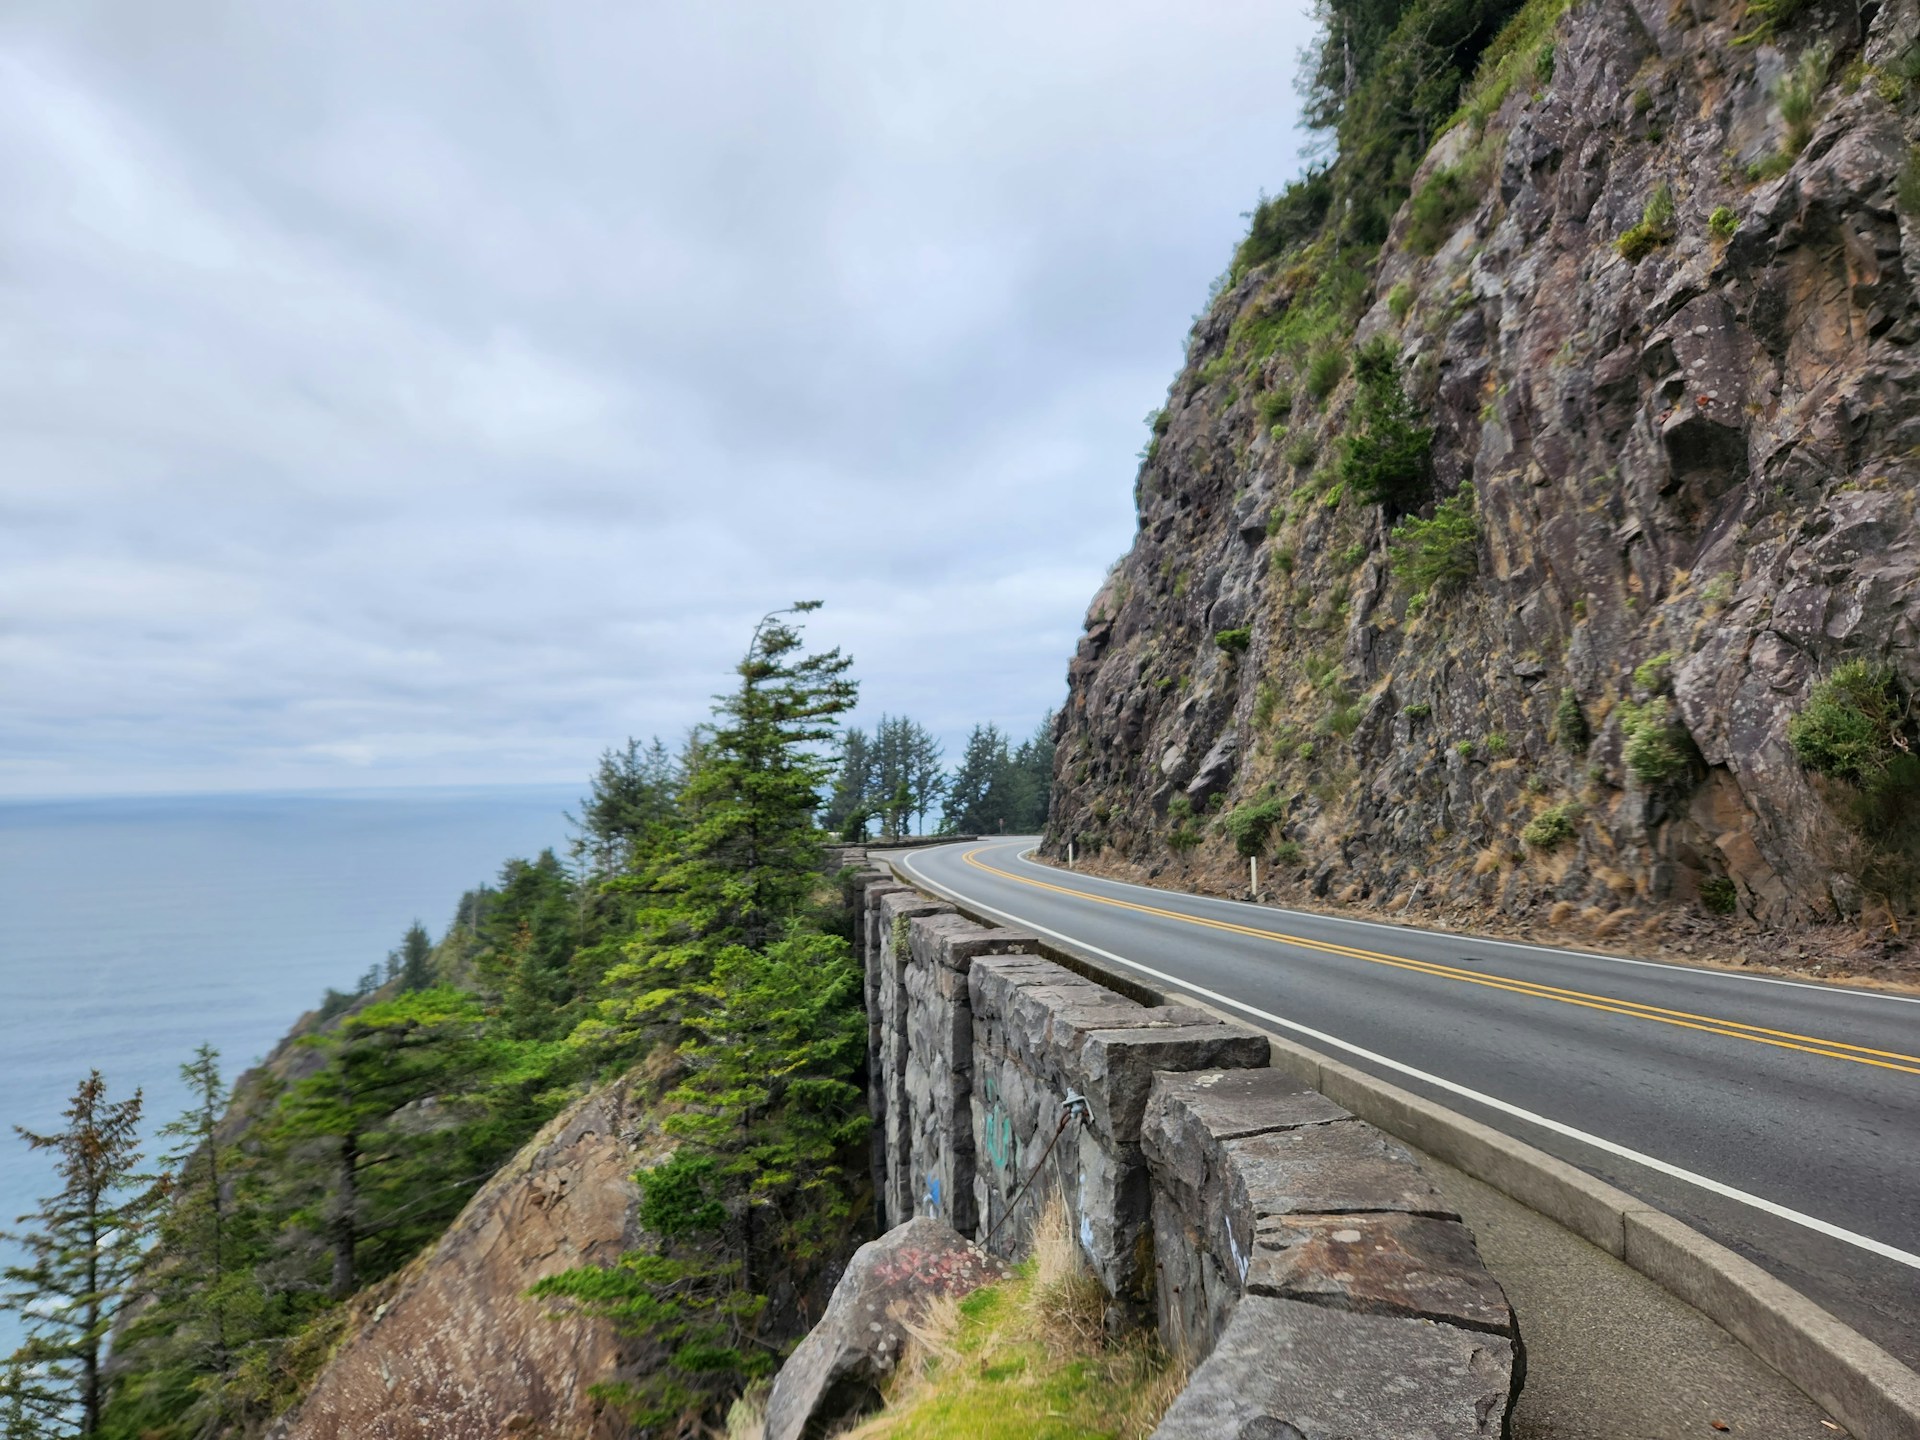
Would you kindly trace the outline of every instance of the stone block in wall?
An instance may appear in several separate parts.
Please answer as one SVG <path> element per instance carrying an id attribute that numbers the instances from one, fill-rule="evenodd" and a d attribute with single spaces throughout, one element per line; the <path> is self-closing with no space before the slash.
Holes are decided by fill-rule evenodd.
<path id="1" fill-rule="evenodd" d="M 883 1087 L 884 1184 L 879 1199 L 889 1227 L 913 1217 L 918 1190 L 909 1160 L 913 1117 L 906 1084 L 909 1061 L 907 974 L 911 964 L 910 923 L 920 917 L 955 914 L 952 905 L 930 899 L 917 891 L 903 888 L 881 896 L 876 911 L 875 999 L 879 1019 L 877 1048 L 870 1051 L 870 1083 Z"/>
<path id="2" fill-rule="evenodd" d="M 965 1234 L 975 1231 L 975 1157 L 971 1116 L 972 1014 L 966 974 L 978 956 L 1029 951 L 1038 941 L 1026 933 L 983 926 L 956 913 L 938 913 L 914 919 L 908 925 L 908 962 L 902 975 L 906 1012 L 906 1067 L 903 1086 L 907 1108 L 906 1168 L 915 1186 L 914 1214 L 940 1218 Z"/>
<path id="3" fill-rule="evenodd" d="M 885 1051 L 880 993 L 882 916 L 881 903 L 888 895 L 912 893 L 910 888 L 884 877 L 865 886 L 856 934 L 863 975 L 867 1022 L 868 1104 L 870 1119 L 870 1163 L 875 1202 L 884 1223 L 892 1223 L 886 1213 L 887 1102 L 888 1093 L 882 1061 Z"/>
<path id="4" fill-rule="evenodd" d="M 1460 1222 L 1407 1213 L 1290 1216 L 1263 1222 L 1256 1236 L 1245 1292 L 1294 1299 L 1359 1313 L 1389 1314 L 1439 1322 L 1511 1337 L 1515 1334 L 1513 1316 L 1503 1292 L 1479 1258 L 1471 1231 Z"/>
<path id="5" fill-rule="evenodd" d="M 1403 1147 L 1277 1070 L 1157 1075 L 1142 1128 L 1142 1147 L 1153 1176 L 1158 1315 L 1164 1343 L 1192 1357 L 1208 1354 L 1242 1294 L 1262 1294 L 1351 1311 L 1433 1320 L 1512 1337 L 1514 1324 L 1501 1289 L 1480 1263 L 1472 1238 Z"/>
<path id="6" fill-rule="evenodd" d="M 1057 1191 L 1068 1205 L 1084 1254 L 1110 1296 L 1129 1304 L 1143 1303 L 1153 1283 L 1151 1187 L 1138 1140 L 1155 1070 L 1266 1064 L 1268 1045 L 1263 1037 L 1188 1007 L 1145 1007 L 1049 961 L 1011 956 L 977 958 L 969 974 L 974 1046 L 972 1111 L 977 1162 L 975 1192 L 982 1237 L 997 1254 L 1021 1254 L 1048 1190 Z M 1082 1101 L 1068 1111 L 1069 1096 Z"/>
<path id="7" fill-rule="evenodd" d="M 1167 1412 L 1151 1440 L 1281 1440 L 1285 1437 L 1378 1436 L 1449 1440 L 1492 1440 L 1504 1434 L 1514 1389 L 1515 1348 L 1505 1337 L 1395 1316 L 1350 1313 L 1265 1295 L 1241 1299 L 1214 1349 Z"/>
<path id="8" fill-rule="evenodd" d="M 1157 1311 L 1162 1340 L 1174 1352 L 1196 1357 L 1207 1354 L 1246 1287 L 1229 1236 L 1227 1197 L 1232 1180 L 1226 1143 L 1283 1130 L 1351 1120 L 1350 1112 L 1275 1069 L 1246 1069 L 1156 1076 L 1143 1117 L 1140 1141 L 1153 1178 Z M 1251 1220 L 1238 1233 L 1247 1235 Z"/>

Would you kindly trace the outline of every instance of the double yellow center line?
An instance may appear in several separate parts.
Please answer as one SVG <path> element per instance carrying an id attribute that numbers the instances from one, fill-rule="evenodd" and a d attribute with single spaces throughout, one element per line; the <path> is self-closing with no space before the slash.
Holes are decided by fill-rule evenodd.
<path id="1" fill-rule="evenodd" d="M 1092 903 L 1295 947 L 1545 1000 L 1890 1070 L 1920 1076 L 1920 1057 L 1873 1048 L 1523 980 L 1474 972 L 1435 962 L 1416 960 L 1104 896 L 1020 875 L 981 862 L 984 847 L 964 853 L 966 863 L 998 878 Z"/>

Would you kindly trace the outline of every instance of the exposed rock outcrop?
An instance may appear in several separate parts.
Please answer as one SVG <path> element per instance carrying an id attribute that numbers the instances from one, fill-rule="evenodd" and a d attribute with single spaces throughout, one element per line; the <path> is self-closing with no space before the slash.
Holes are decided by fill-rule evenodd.
<path id="1" fill-rule="evenodd" d="M 899 1362 L 909 1339 L 908 1325 L 921 1319 L 935 1299 L 966 1295 L 1007 1275 L 1004 1268 L 943 1222 L 925 1216 L 908 1221 L 856 1251 L 823 1316 L 780 1369 L 768 1397 L 764 1440 L 808 1440 L 826 1433 L 834 1423 L 879 1406 L 881 1384 Z"/>
<path id="2" fill-rule="evenodd" d="M 392 1281 L 378 1287 L 379 1301 L 341 1346 L 297 1410 L 275 1429 L 276 1440 L 496 1440 L 503 1436 L 543 1437 L 547 1440 L 612 1440 L 631 1431 L 586 1393 L 592 1384 L 612 1378 L 629 1358 L 625 1344 L 605 1320 L 555 1316 L 524 1292 L 542 1278 L 577 1265 L 609 1262 L 636 1242 L 635 1139 L 646 1120 L 626 1082 L 601 1088 L 569 1108 L 482 1188 L 439 1242 Z"/>
<path id="3" fill-rule="evenodd" d="M 1196 851 L 1169 845 L 1186 810 L 1275 800 L 1269 875 L 1317 894 L 1405 907 L 1451 899 L 1526 920 L 1558 902 L 1639 916 L 1709 896 L 1768 926 L 1852 915 L 1863 896 L 1831 798 L 1795 760 L 1786 731 L 1816 678 L 1853 655 L 1891 664 L 1909 688 L 1920 687 L 1920 354 L 1920 228 L 1911 216 L 1920 91 L 1902 78 L 1920 32 L 1916 4 L 1810 4 L 1774 39 L 1735 45 L 1751 16 L 1701 0 L 1579 0 L 1563 17 L 1538 74 L 1514 85 L 1478 142 L 1468 121 L 1443 136 L 1414 180 L 1415 191 L 1483 145 L 1485 194 L 1427 254 L 1410 240 L 1409 207 L 1372 264 L 1368 307 L 1343 346 L 1389 338 L 1408 393 L 1434 430 L 1434 495 L 1472 482 L 1480 536 L 1477 579 L 1418 608 L 1392 569 L 1388 511 L 1337 493 L 1338 438 L 1352 426 L 1352 380 L 1316 405 L 1303 389 L 1277 433 L 1268 397 L 1297 388 L 1299 356 L 1250 350 L 1246 339 L 1308 293 L 1312 268 L 1283 257 L 1239 275 L 1201 316 L 1138 485 L 1138 538 L 1091 606 L 1062 714 L 1049 847 L 1108 854 L 1156 871 L 1237 864 L 1227 840 L 1202 823 Z M 1808 144 L 1789 155 L 1777 83 L 1815 45 L 1833 57 Z M 1625 719 L 1664 708 L 1678 759 L 1664 777 L 1627 764 Z M 1665 186 L 1675 210 L 1666 238 L 1635 260 L 1615 246 Z M 1552 806 L 1573 826 L 1566 844 L 1528 847 L 1524 826 Z"/>

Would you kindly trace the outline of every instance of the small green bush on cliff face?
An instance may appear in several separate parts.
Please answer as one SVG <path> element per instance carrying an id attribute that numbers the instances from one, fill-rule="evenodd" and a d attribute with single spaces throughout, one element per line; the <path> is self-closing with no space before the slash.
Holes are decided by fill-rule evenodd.
<path id="1" fill-rule="evenodd" d="M 1793 69 L 1775 83 L 1774 94 L 1787 128 L 1783 149 L 1788 156 L 1797 156 L 1812 138 L 1814 117 L 1819 98 L 1827 82 L 1831 66 L 1832 52 L 1827 43 L 1821 42 L 1811 46 L 1803 52 Z"/>
<path id="2" fill-rule="evenodd" d="M 1671 651 L 1665 651 L 1644 662 L 1633 671 L 1634 689 L 1650 695 L 1671 693 L 1671 670 L 1675 657 Z"/>
<path id="3" fill-rule="evenodd" d="M 1732 880 L 1724 876 L 1709 876 L 1700 883 L 1700 897 L 1703 907 L 1716 915 L 1732 915 L 1737 907 L 1737 890 Z"/>
<path id="4" fill-rule="evenodd" d="M 1789 723 L 1788 738 L 1803 766 L 1850 785 L 1858 793 L 1849 817 L 1856 830 L 1883 838 L 1920 824 L 1920 758 L 1915 755 L 1913 704 L 1903 696 L 1892 668 L 1858 660 L 1844 663 L 1813 687 L 1804 710 Z"/>
<path id="5" fill-rule="evenodd" d="M 1769 40 L 1782 28 L 1788 25 L 1805 7 L 1809 0 L 1749 0 L 1746 11 L 1747 17 L 1754 22 L 1753 28 L 1736 38 L 1735 44 L 1751 44 Z"/>
<path id="6" fill-rule="evenodd" d="M 1325 400 L 1337 386 L 1346 373 L 1346 357 L 1343 350 L 1329 346 L 1314 353 L 1309 360 L 1306 373 L 1306 387 L 1308 395 L 1316 402 Z"/>
<path id="7" fill-rule="evenodd" d="M 1472 213 L 1484 192 L 1485 176 L 1480 170 L 1461 167 L 1447 167 L 1435 172 L 1412 198 L 1406 235 L 1408 245 L 1419 255 L 1432 255 L 1466 216 Z"/>
<path id="8" fill-rule="evenodd" d="M 1226 813 L 1222 820 L 1222 825 L 1241 857 L 1252 858 L 1261 854 L 1275 824 L 1284 818 L 1287 808 L 1285 800 L 1274 797 L 1236 808 Z"/>
<path id="9" fill-rule="evenodd" d="M 1216 645 L 1222 650 L 1234 655 L 1242 654 L 1250 647 L 1251 631 L 1247 626 L 1218 631 L 1214 637 Z"/>
<path id="10" fill-rule="evenodd" d="M 1177 793 L 1169 801 L 1167 815 L 1170 825 L 1167 841 L 1170 848 L 1179 853 L 1185 853 L 1198 845 L 1202 837 L 1195 823 L 1195 814 L 1191 800 L 1183 793 Z"/>
<path id="11" fill-rule="evenodd" d="M 1657 186 L 1644 207 L 1641 221 L 1619 237 L 1615 244 L 1616 251 L 1631 263 L 1637 263 L 1655 249 L 1670 242 L 1674 237 L 1675 204 L 1671 186 L 1662 180 Z"/>
<path id="12" fill-rule="evenodd" d="M 1554 732 L 1556 741 L 1562 748 L 1574 753 L 1585 752 L 1591 741 L 1591 726 L 1574 690 L 1567 688 L 1562 690 L 1555 714 Z"/>
<path id="13" fill-rule="evenodd" d="M 1731 239 L 1738 229 L 1739 223 L 1737 214 L 1729 206 L 1721 205 L 1715 208 L 1709 218 L 1709 230 L 1714 238 L 1722 241 Z"/>
<path id="14" fill-rule="evenodd" d="M 1670 702 L 1664 698 L 1654 698 L 1642 704 L 1624 702 L 1620 708 L 1622 732 L 1625 740 L 1623 758 L 1629 770 L 1644 783 L 1657 786 L 1677 781 L 1691 770 L 1694 750 L 1690 737 L 1674 716 Z"/>
<path id="15" fill-rule="evenodd" d="M 1415 507 L 1429 484 L 1433 428 L 1417 424 L 1417 413 L 1399 381 L 1397 351 L 1383 336 L 1363 346 L 1354 363 L 1359 392 L 1352 414 L 1353 428 L 1343 437 L 1339 471 L 1341 480 L 1356 500 L 1364 504 L 1380 503 L 1401 511 Z"/>
<path id="16" fill-rule="evenodd" d="M 1250 228 L 1235 254 L 1231 274 L 1234 279 L 1309 240 L 1320 230 L 1334 199 L 1334 181 L 1329 169 L 1314 170 L 1288 186 L 1279 196 L 1261 198 L 1252 214 Z"/>
<path id="17" fill-rule="evenodd" d="M 1522 839 L 1529 847 L 1545 851 L 1553 850 L 1573 839 L 1576 833 L 1576 821 L 1582 810 L 1577 802 L 1570 801 L 1540 812 L 1523 830 Z"/>
<path id="18" fill-rule="evenodd" d="M 1473 485 L 1467 484 L 1437 507 L 1431 520 L 1409 517 L 1395 527 L 1390 538 L 1390 562 L 1393 576 L 1419 596 L 1438 596 L 1465 584 L 1478 573 L 1479 530 L 1474 515 L 1475 495 Z"/>

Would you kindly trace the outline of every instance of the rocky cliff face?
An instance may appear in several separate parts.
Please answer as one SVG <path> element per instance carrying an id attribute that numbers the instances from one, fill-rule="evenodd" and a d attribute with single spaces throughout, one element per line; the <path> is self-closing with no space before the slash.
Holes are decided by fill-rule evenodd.
<path id="1" fill-rule="evenodd" d="M 1786 730 L 1816 679 L 1855 655 L 1892 664 L 1910 690 L 1920 686 L 1917 485 L 1920 474 L 1920 227 L 1902 208 L 1918 199 L 1915 2 L 1811 4 L 1765 42 L 1736 43 L 1755 18 L 1716 0 L 1579 0 L 1482 128 L 1462 122 L 1435 143 L 1376 261 L 1346 354 L 1379 336 L 1395 345 L 1406 392 L 1434 431 L 1431 505 L 1470 481 L 1479 535 L 1475 578 L 1418 606 L 1391 559 L 1389 512 L 1339 493 L 1335 462 L 1357 402 L 1351 377 L 1313 407 L 1310 377 L 1285 414 L 1302 358 L 1247 344 L 1306 297 L 1314 278 L 1286 255 L 1241 274 L 1199 320 L 1139 484 L 1137 541 L 1093 602 L 1070 676 L 1049 837 L 1157 872 L 1246 874 L 1216 815 L 1264 800 L 1276 819 L 1261 849 L 1283 885 L 1400 908 L 1464 902 L 1526 921 L 1583 909 L 1603 928 L 1734 906 L 1757 923 L 1785 927 L 1874 907 L 1874 867 L 1837 817 L 1835 798 L 1796 761 Z M 1622 755 L 1632 725 L 1661 725 L 1674 762 L 1650 779 Z M 1484 182 L 1477 202 L 1416 218 L 1421 191 Z M 1792 84 L 1819 68 L 1809 136 L 1791 134 Z M 1548 811 L 1570 831 L 1562 844 L 1527 844 L 1524 829 Z M 1644 220 L 1641 246 L 1616 242 Z"/>
<path id="2" fill-rule="evenodd" d="M 634 1216 L 639 1195 L 630 1175 L 643 1160 L 637 1145 L 654 1127 L 627 1082 L 597 1090 L 557 1118 L 477 1194 L 440 1242 L 406 1269 L 359 1298 L 352 1329 L 299 1408 L 273 1431 L 277 1440 L 466 1440 L 488 1440 L 507 1435 L 569 1440 L 612 1440 L 632 1431 L 587 1394 L 590 1386 L 617 1377 L 634 1358 L 607 1321 L 554 1315 L 524 1292 L 546 1276 L 581 1264 L 608 1264 L 641 1238 Z"/>

